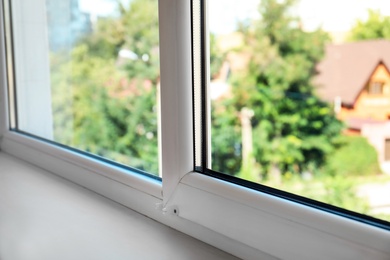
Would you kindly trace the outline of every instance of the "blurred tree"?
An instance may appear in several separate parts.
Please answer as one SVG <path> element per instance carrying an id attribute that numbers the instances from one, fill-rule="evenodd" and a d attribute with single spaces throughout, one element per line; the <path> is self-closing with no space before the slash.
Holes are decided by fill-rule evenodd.
<path id="1" fill-rule="evenodd" d="M 119 15 L 102 18 L 97 20 L 96 29 L 92 35 L 87 35 L 82 42 L 88 45 L 90 55 L 110 59 L 115 59 L 127 72 L 129 78 L 146 79 L 150 80 L 156 85 L 159 78 L 159 34 L 158 29 L 158 0 L 134 0 L 129 2 L 127 9 L 122 3 L 118 2 L 118 9 Z"/>
<path id="2" fill-rule="evenodd" d="M 211 126 L 212 136 L 211 140 L 212 156 L 212 169 L 216 171 L 227 173 L 233 175 L 240 171 L 242 159 L 241 154 L 241 131 L 238 113 L 236 110 L 232 99 L 224 99 L 212 102 L 211 112 Z"/>
<path id="3" fill-rule="evenodd" d="M 312 80 L 315 73 L 315 65 L 322 57 L 325 43 L 328 39 L 328 35 L 322 31 L 306 32 L 300 28 L 300 21 L 291 15 L 289 9 L 295 2 L 291 0 L 282 1 L 272 0 L 262 0 L 259 9 L 261 18 L 247 26 L 240 25 L 241 31 L 244 35 L 244 45 L 239 52 L 250 54 L 250 62 L 243 71 L 235 73 L 232 78 L 232 96 L 235 111 L 240 111 L 245 107 L 252 109 L 255 113 L 252 119 L 253 135 L 253 154 L 257 164 L 253 169 L 260 168 L 253 180 L 263 177 L 278 176 L 289 173 L 302 173 L 306 171 L 312 172 L 324 164 L 327 154 L 333 150 L 340 132 L 342 125 L 335 117 L 330 106 L 316 97 Z M 235 120 L 236 127 L 240 127 L 239 121 Z M 221 150 L 221 155 L 230 151 L 226 150 Z M 247 173 L 241 172 L 246 177 Z"/>
<path id="4" fill-rule="evenodd" d="M 157 89 L 159 78 L 158 7 L 156 0 L 132 0 L 127 9 L 119 3 L 119 15 L 98 19 L 95 29 L 91 35 L 86 35 L 72 50 L 70 56 L 62 53 L 52 55 L 52 84 L 55 140 L 67 145 L 111 159 L 154 174 L 158 174 L 157 115 Z"/>
<path id="5" fill-rule="evenodd" d="M 365 21 L 361 20 L 357 20 L 355 24 L 351 30 L 348 38 L 351 41 L 355 41 L 373 39 L 390 39 L 390 16 L 382 16 L 379 10 L 368 10 L 368 19 Z"/>
<path id="6" fill-rule="evenodd" d="M 219 74 L 221 69 L 222 65 L 226 58 L 226 54 L 220 50 L 219 46 L 218 45 L 217 38 L 214 33 L 210 33 L 210 78 L 213 79 Z"/>

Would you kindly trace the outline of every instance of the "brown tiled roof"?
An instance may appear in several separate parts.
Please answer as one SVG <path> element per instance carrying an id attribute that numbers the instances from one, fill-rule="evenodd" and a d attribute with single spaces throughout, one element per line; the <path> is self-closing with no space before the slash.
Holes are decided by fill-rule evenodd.
<path id="1" fill-rule="evenodd" d="M 378 64 L 382 62 L 387 68 L 390 68 L 390 40 L 371 40 L 351 43 L 327 45 L 324 59 L 317 65 L 318 76 L 316 77 L 315 82 L 318 87 L 318 95 L 328 101 L 334 101 L 335 97 L 339 96 L 344 104 L 353 105 L 360 92 L 367 83 L 371 75 Z"/>

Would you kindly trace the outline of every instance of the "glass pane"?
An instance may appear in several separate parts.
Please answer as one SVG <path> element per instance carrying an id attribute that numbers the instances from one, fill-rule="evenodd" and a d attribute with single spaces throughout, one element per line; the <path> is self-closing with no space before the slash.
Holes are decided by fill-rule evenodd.
<path id="1" fill-rule="evenodd" d="M 11 2 L 14 50 L 15 80 L 17 100 L 17 130 L 47 139 L 133 167 L 158 175 L 158 123 L 159 55 L 158 16 L 158 0 L 135 0 L 129 1 L 91 0 L 37 0 L 31 1 L 15 0 Z"/>
<path id="2" fill-rule="evenodd" d="M 386 1 L 321 1 L 257 0 L 235 1 L 209 0 L 210 58 L 210 71 L 212 170 L 235 176 L 253 182 L 262 184 L 385 220 L 390 221 L 390 35 L 390 4 Z"/>

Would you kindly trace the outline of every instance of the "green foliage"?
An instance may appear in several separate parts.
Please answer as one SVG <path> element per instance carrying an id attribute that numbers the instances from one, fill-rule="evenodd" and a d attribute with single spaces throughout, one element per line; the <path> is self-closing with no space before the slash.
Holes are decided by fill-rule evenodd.
<path id="1" fill-rule="evenodd" d="M 83 41 L 89 46 L 90 54 L 96 56 L 112 59 L 113 57 L 116 59 L 120 50 L 129 50 L 139 57 L 136 59 L 120 61 L 128 73 L 128 78 L 140 78 L 152 80 L 155 85 L 159 77 L 159 44 L 158 21 L 158 1 L 154 0 L 134 0 L 129 2 L 129 7 L 127 8 L 121 4 L 118 6 L 120 14 L 118 17 L 109 17 L 98 20 L 97 24 L 97 28 L 92 35 L 88 35 Z"/>
<path id="2" fill-rule="evenodd" d="M 240 50 L 244 53 L 250 53 L 251 58 L 247 67 L 243 72 L 237 73 L 232 77 L 233 91 L 232 104 L 237 112 L 245 106 L 255 111 L 252 120 L 254 157 L 257 164 L 261 165 L 261 172 L 257 173 L 266 178 L 271 170 L 284 174 L 291 173 L 295 174 L 310 171 L 320 167 L 325 163 L 326 156 L 334 150 L 337 140 L 343 125 L 336 119 L 330 106 L 315 96 L 312 79 L 315 74 L 315 65 L 322 58 L 325 44 L 329 38 L 327 34 L 320 30 L 309 33 L 298 28 L 299 20 L 289 14 L 289 9 L 294 1 L 263 0 L 259 9 L 262 18 L 247 27 L 241 26 L 245 44 Z M 237 129 L 240 122 L 235 121 Z"/>
<path id="3" fill-rule="evenodd" d="M 226 57 L 225 53 L 222 53 L 218 47 L 217 44 L 216 37 L 215 35 L 211 33 L 210 36 L 210 78 L 213 79 L 219 73 L 223 63 Z"/>
<path id="4" fill-rule="evenodd" d="M 154 0 L 135 0 L 130 2 L 130 5 L 128 11 L 122 7 L 120 19 L 124 29 L 123 36 L 123 43 L 122 48 L 131 50 L 139 56 L 139 60 L 129 62 L 125 65 L 129 78 L 142 78 L 151 80 L 155 85 L 159 77 L 159 44 L 158 21 L 158 1 Z"/>
<path id="5" fill-rule="evenodd" d="M 357 195 L 357 191 L 359 183 L 354 178 L 345 178 L 345 176 L 316 176 L 313 178 L 305 179 L 300 176 L 294 175 L 284 175 L 282 183 L 276 183 L 271 180 L 267 180 L 264 184 L 275 187 L 282 190 L 315 200 L 319 201 L 339 207 L 365 214 L 370 214 L 369 202 L 364 198 Z"/>
<path id="6" fill-rule="evenodd" d="M 349 38 L 350 41 L 354 41 L 374 39 L 390 39 L 390 17 L 381 15 L 380 10 L 368 10 L 368 19 L 365 21 L 361 20 L 357 20 L 350 33 Z"/>
<path id="7" fill-rule="evenodd" d="M 322 181 L 325 183 L 325 194 L 317 198 L 313 198 L 323 202 L 343 208 L 365 214 L 369 213 L 369 206 L 368 202 L 364 199 L 357 196 L 356 191 L 356 186 L 354 182 L 351 178 L 346 178 L 343 176 L 335 176 L 333 177 L 328 177 Z"/>
<path id="8" fill-rule="evenodd" d="M 133 0 L 127 9 L 120 5 L 120 16 L 100 19 L 94 32 L 86 37 L 68 53 L 56 53 L 51 56 L 51 68 L 52 94 L 54 117 L 54 139 L 59 142 L 89 152 L 156 174 L 158 173 L 157 118 L 156 98 L 159 73 L 157 1 Z M 138 59 L 121 59 L 117 56 L 119 51 L 125 49 L 130 50 L 138 55 Z"/>
<path id="9" fill-rule="evenodd" d="M 329 174 L 335 176 L 342 176 L 346 177 L 353 176 L 357 176 L 376 175 L 380 173 L 380 169 L 378 161 L 377 153 L 374 147 L 369 144 L 366 138 L 358 136 L 344 136 L 342 142 L 343 142 L 342 146 L 329 156 L 324 170 Z"/>
<path id="10" fill-rule="evenodd" d="M 226 173 L 236 173 L 240 171 L 241 163 L 241 132 L 238 120 L 237 113 L 234 109 L 234 107 L 230 100 L 225 100 L 222 102 L 212 102 L 212 108 L 211 121 L 212 125 L 211 129 L 212 133 L 211 145 L 212 149 L 212 161 L 214 170 Z"/>

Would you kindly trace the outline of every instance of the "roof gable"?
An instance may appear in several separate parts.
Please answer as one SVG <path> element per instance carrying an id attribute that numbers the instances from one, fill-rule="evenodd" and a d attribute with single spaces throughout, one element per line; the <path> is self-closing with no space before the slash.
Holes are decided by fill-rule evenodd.
<path id="1" fill-rule="evenodd" d="M 317 91 L 319 96 L 329 101 L 333 101 L 338 95 L 344 104 L 352 105 L 362 90 L 366 85 L 376 68 L 381 63 L 388 69 L 390 65 L 390 40 L 371 40 L 351 43 L 327 45 L 324 58 L 317 66 L 318 74 L 314 82 L 318 87 Z"/>

